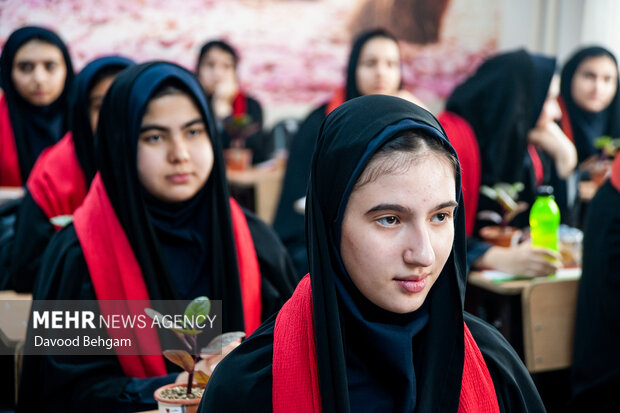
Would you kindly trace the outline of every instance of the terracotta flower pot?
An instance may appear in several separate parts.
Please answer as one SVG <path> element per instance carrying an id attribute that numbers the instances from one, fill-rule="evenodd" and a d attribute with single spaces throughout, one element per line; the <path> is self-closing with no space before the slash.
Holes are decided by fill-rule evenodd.
<path id="1" fill-rule="evenodd" d="M 241 171 L 248 169 L 251 165 L 252 157 L 252 150 L 245 148 L 231 148 L 223 150 L 226 168 L 230 170 Z"/>
<path id="2" fill-rule="evenodd" d="M 175 387 L 181 387 L 185 388 L 185 385 L 174 383 L 159 387 L 154 393 L 154 397 L 158 404 L 158 411 L 161 413 L 196 413 L 201 400 L 201 398 L 185 399 L 178 399 L 178 400 L 162 398 L 161 394 L 164 390 Z M 194 384 L 194 387 L 206 387 L 202 386 Z"/>
<path id="3" fill-rule="evenodd" d="M 487 226 L 480 229 L 480 235 L 483 240 L 495 246 L 510 247 L 517 244 L 522 234 L 521 230 L 517 228 L 509 226 L 505 227 L 497 226 Z"/>

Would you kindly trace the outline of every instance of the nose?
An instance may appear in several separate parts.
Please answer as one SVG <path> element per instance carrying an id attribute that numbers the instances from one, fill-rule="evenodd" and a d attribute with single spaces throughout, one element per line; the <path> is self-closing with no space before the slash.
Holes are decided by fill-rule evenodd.
<path id="1" fill-rule="evenodd" d="M 403 253 L 403 259 L 405 263 L 412 266 L 429 267 L 435 262 L 435 255 L 431 240 L 431 235 L 423 222 L 415 225 L 410 228 L 407 228 L 406 243 Z"/>
<path id="2" fill-rule="evenodd" d="M 183 137 L 179 135 L 175 135 L 171 141 L 168 153 L 168 158 L 171 163 L 181 163 L 189 160 L 190 156 L 190 152 L 187 143 Z"/>
<path id="3" fill-rule="evenodd" d="M 47 76 L 47 72 L 43 66 L 44 65 L 36 64 L 33 73 L 33 77 L 36 82 L 38 83 L 42 83 L 46 80 Z"/>

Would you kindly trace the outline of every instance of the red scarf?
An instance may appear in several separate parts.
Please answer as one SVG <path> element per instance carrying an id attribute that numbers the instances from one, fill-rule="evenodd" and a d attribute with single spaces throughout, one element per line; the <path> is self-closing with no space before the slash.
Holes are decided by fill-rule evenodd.
<path id="1" fill-rule="evenodd" d="M 612 164 L 610 180 L 611 183 L 618 192 L 620 192 L 620 156 L 616 155 L 616 156 Z"/>
<path id="2" fill-rule="evenodd" d="M 481 176 L 481 165 L 479 148 L 475 134 L 473 130 L 466 120 L 452 112 L 445 111 L 440 114 L 438 119 L 458 156 L 461 169 L 461 181 L 466 220 L 466 232 L 469 237 L 473 235 L 478 205 L 478 199 Z"/>
<path id="3" fill-rule="evenodd" d="M 346 90 L 343 88 L 339 88 L 335 93 L 327 104 L 325 112 L 325 116 L 329 115 L 332 111 L 345 102 L 346 98 Z"/>
<path id="4" fill-rule="evenodd" d="M 292 411 L 300 413 L 314 413 L 321 412 L 321 398 L 319 386 L 314 333 L 311 282 L 308 274 L 299 283 L 291 299 L 286 302 L 277 316 L 274 331 L 273 358 L 273 382 L 272 393 L 274 413 L 284 413 Z M 466 324 L 464 330 L 465 354 L 459 408 L 458 413 L 499 413 L 499 408 L 494 386 L 484 359 Z"/>
<path id="5" fill-rule="evenodd" d="M 0 186 L 17 187 L 22 187 L 22 182 L 16 145 L 10 118 L 8 104 L 5 96 L 3 93 L 0 97 Z"/>
<path id="6" fill-rule="evenodd" d="M 536 183 L 536 185 L 541 185 L 543 181 L 544 177 L 544 172 L 542 162 L 536 148 L 533 144 L 528 144 L 527 149 L 534 168 Z"/>
<path id="7" fill-rule="evenodd" d="M 561 111 L 561 115 L 560 126 L 562 130 L 569 139 L 574 143 L 574 139 L 572 127 L 570 122 L 570 118 L 564 101 L 561 95 L 558 99 L 558 103 L 560 107 Z"/>
<path id="8" fill-rule="evenodd" d="M 238 91 L 234 99 L 233 98 L 233 103 L 232 105 L 233 109 L 232 114 L 235 115 L 242 115 L 247 114 L 247 98 L 240 92 L 242 91 Z"/>
<path id="9" fill-rule="evenodd" d="M 143 303 L 132 306 L 132 300 L 150 300 L 148 292 L 138 263 L 127 238 L 111 204 L 100 176 L 96 174 L 83 204 L 74 212 L 74 224 L 76 233 L 84 254 L 99 305 L 104 316 L 113 312 L 117 314 L 143 314 Z M 246 333 L 248 337 L 260 324 L 261 311 L 260 276 L 258 262 L 250 232 L 242 210 L 231 197 L 230 202 L 234 236 L 237 253 Z M 166 375 L 166 370 L 156 331 L 151 329 L 124 330 L 120 329 L 109 329 L 108 333 L 111 339 L 132 337 L 132 343 L 136 343 L 131 352 L 138 351 L 140 355 L 127 355 L 127 350 L 123 348 L 114 348 L 120 363 L 126 376 L 141 378 Z M 119 301 L 108 303 L 104 300 L 125 300 L 120 303 L 125 308 L 119 309 Z"/>
<path id="10" fill-rule="evenodd" d="M 49 219 L 60 216 L 72 215 L 76 208 L 80 206 L 86 195 L 87 190 L 86 179 L 76 155 L 72 135 L 69 131 L 58 143 L 44 150 L 37 160 L 28 178 L 27 187 L 32 197 Z"/>

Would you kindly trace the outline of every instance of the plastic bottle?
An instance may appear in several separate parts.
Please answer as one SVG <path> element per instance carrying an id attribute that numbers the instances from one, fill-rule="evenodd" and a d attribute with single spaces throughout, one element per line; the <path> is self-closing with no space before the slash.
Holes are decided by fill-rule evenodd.
<path id="1" fill-rule="evenodd" d="M 553 197 L 553 187 L 549 186 L 542 186 L 537 189 L 537 197 L 530 211 L 529 219 L 532 245 L 548 248 L 559 252 L 559 240 L 560 214 L 559 208 Z"/>

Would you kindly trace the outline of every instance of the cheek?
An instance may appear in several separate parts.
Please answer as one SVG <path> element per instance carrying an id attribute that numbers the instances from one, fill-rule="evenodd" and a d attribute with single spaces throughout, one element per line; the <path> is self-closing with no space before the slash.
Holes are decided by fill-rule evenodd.
<path id="1" fill-rule="evenodd" d="M 160 166 L 161 164 L 159 157 L 161 157 L 159 153 L 151 148 L 140 145 L 138 146 L 137 163 L 137 171 L 140 182 L 146 187 L 150 187 L 149 183 L 156 180 L 158 170 L 161 170 Z"/>
<path id="2" fill-rule="evenodd" d="M 207 140 L 201 140 L 198 142 L 196 142 L 191 151 L 194 162 L 196 166 L 200 172 L 200 176 L 206 180 L 210 174 L 212 170 L 214 161 L 214 156 L 212 147 L 207 137 Z"/>
<path id="3" fill-rule="evenodd" d="M 443 268 L 451 252 L 454 239 L 454 229 L 452 225 L 448 225 L 450 226 L 443 231 L 436 234 L 433 244 L 435 255 L 436 263 L 439 268 Z"/>

